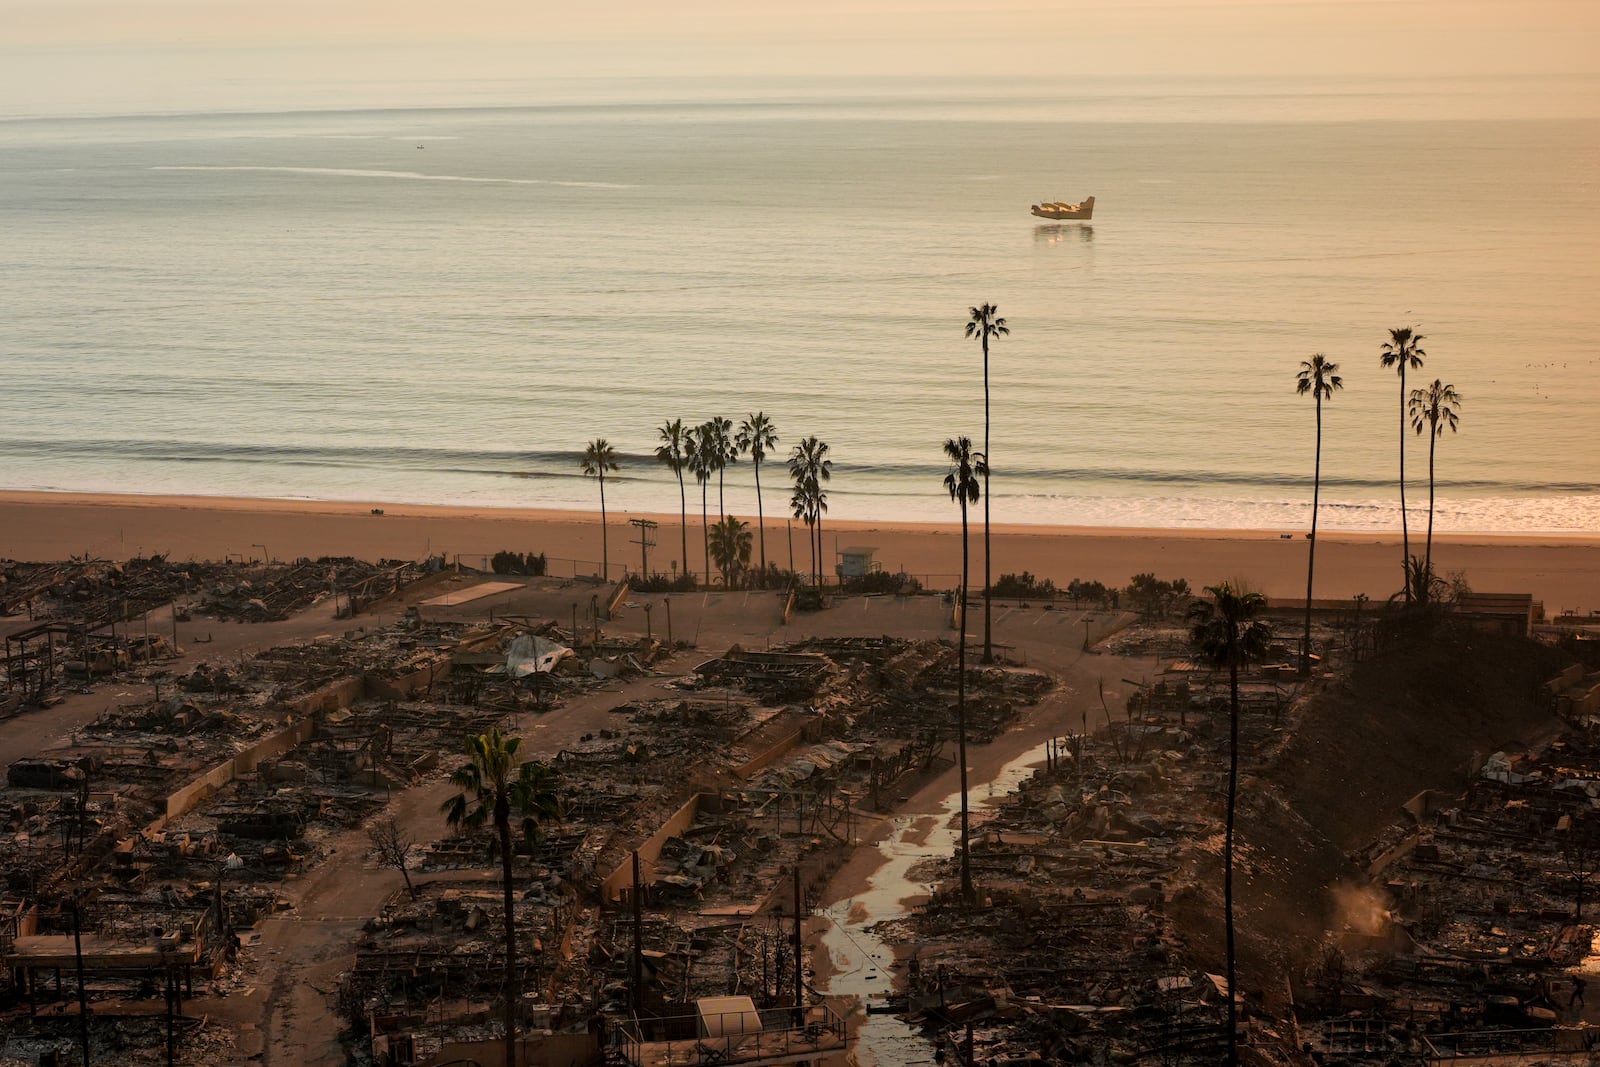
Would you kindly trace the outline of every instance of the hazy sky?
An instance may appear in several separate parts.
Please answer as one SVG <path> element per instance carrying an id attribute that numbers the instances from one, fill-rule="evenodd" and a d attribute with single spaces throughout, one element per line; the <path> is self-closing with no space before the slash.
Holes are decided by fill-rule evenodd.
<path id="1" fill-rule="evenodd" d="M 706 75 L 1226 75 L 1403 77 L 1408 75 L 1600 73 L 1600 0 L 994 0 L 583 0 L 21 0 L 0 0 L 0 87 L 8 114 L 114 109 L 117 103 L 191 108 L 261 93 L 264 107 L 288 87 L 388 82 L 411 85 L 541 78 Z"/>

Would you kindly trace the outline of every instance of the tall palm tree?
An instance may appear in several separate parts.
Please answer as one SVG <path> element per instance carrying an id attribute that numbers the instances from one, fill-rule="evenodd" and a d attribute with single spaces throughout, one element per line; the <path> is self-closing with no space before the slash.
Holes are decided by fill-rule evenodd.
<path id="1" fill-rule="evenodd" d="M 533 761 L 518 764 L 516 757 L 522 738 L 503 736 L 497 727 L 486 734 L 467 738 L 469 762 L 455 770 L 449 781 L 459 790 L 440 806 L 449 827 L 475 832 L 492 823 L 495 835 L 490 839 L 490 857 L 501 860 L 505 939 L 504 1002 L 503 1007 L 505 1064 L 516 1065 L 516 1010 L 521 998 L 518 977 L 513 892 L 511 820 L 514 813 L 518 818 L 520 835 L 531 843 L 545 822 L 559 817 L 560 807 L 554 771 L 545 764 Z"/>
<path id="2" fill-rule="evenodd" d="M 804 522 L 807 528 L 807 540 L 811 556 L 810 576 L 815 585 L 817 570 L 817 544 L 813 532 L 815 520 L 812 507 L 810 486 L 797 476 L 790 500 L 793 517 Z M 792 556 L 792 538 L 791 540 L 791 558 Z"/>
<path id="3" fill-rule="evenodd" d="M 1199 600 L 1190 608 L 1191 639 L 1199 654 L 1215 667 L 1225 666 L 1229 669 L 1230 695 L 1230 736 L 1224 848 L 1224 892 L 1226 964 L 1228 991 L 1228 1065 L 1234 1067 L 1238 1064 L 1236 1002 L 1237 993 L 1233 893 L 1234 850 L 1233 846 L 1238 781 L 1239 667 L 1265 654 L 1271 633 L 1266 625 L 1255 618 L 1267 603 L 1261 594 L 1240 590 L 1225 582 L 1205 589 L 1211 600 Z"/>
<path id="4" fill-rule="evenodd" d="M 685 428 L 681 419 L 674 419 L 663 423 L 658 432 L 661 443 L 655 450 L 656 457 L 675 474 L 680 486 L 680 527 L 682 542 L 682 558 L 684 573 L 688 574 L 686 504 L 684 472 L 688 459 L 689 432 Z"/>
<path id="5" fill-rule="evenodd" d="M 975 898 L 970 866 L 969 841 L 969 820 L 965 704 L 966 598 L 969 581 L 968 507 L 980 498 L 978 477 L 987 474 L 986 456 L 973 452 L 971 438 L 962 436 L 946 440 L 942 449 L 952 465 L 942 482 L 952 498 L 959 504 L 962 527 L 962 580 L 958 595 L 959 614 L 957 721 L 958 759 L 960 767 L 961 820 L 960 870 L 963 899 L 971 905 Z"/>
<path id="6" fill-rule="evenodd" d="M 1411 590 L 1408 516 L 1406 506 L 1405 450 L 1407 415 L 1406 373 L 1408 369 L 1421 369 L 1426 354 L 1420 343 L 1423 339 L 1418 327 L 1402 327 L 1390 329 L 1390 340 L 1381 346 L 1381 364 L 1383 368 L 1397 367 L 1400 383 L 1400 447 L 1399 454 L 1400 494 L 1403 540 L 1403 573 L 1406 577 L 1405 598 L 1408 603 L 1412 600 Z"/>
<path id="7" fill-rule="evenodd" d="M 1311 393 L 1315 401 L 1316 411 L 1316 439 L 1313 506 L 1309 549 L 1302 673 L 1309 674 L 1311 655 L 1311 626 L 1314 566 L 1320 485 L 1320 458 L 1322 438 L 1322 404 L 1325 399 L 1330 399 L 1334 391 L 1342 388 L 1342 378 L 1337 374 L 1338 364 L 1329 360 L 1325 355 L 1318 353 L 1302 363 L 1297 378 L 1297 394 Z"/>
<path id="8" fill-rule="evenodd" d="M 737 461 L 739 451 L 735 443 L 731 419 L 718 416 L 709 420 L 705 425 L 709 431 L 710 448 L 708 458 L 711 468 L 716 472 L 719 485 L 719 519 L 726 516 L 724 496 L 724 473 L 726 468 Z"/>
<path id="9" fill-rule="evenodd" d="M 709 480 L 715 468 L 714 464 L 715 446 L 711 423 L 703 423 L 689 431 L 686 453 L 688 466 L 702 489 L 702 528 L 706 578 L 709 584 L 711 571 L 707 496 Z"/>
<path id="10" fill-rule="evenodd" d="M 965 327 L 965 337 L 978 339 L 982 345 L 984 388 L 984 432 L 983 455 L 987 461 L 990 449 L 990 415 L 989 346 L 991 337 L 1006 336 L 1009 332 L 1005 319 L 997 316 L 997 306 L 986 303 L 969 309 L 969 319 Z M 992 630 L 990 512 L 990 493 L 988 469 L 986 461 L 983 479 L 985 569 L 984 574 L 984 600 L 985 606 L 983 663 L 993 662 Z"/>
<path id="11" fill-rule="evenodd" d="M 828 457 L 829 445 L 813 435 L 805 438 L 792 449 L 789 458 L 789 468 L 796 487 L 796 497 L 804 499 L 805 514 L 796 513 L 796 517 L 804 518 L 812 528 L 811 532 L 814 544 L 813 555 L 813 569 L 814 585 L 822 585 L 822 530 L 821 517 L 827 510 L 827 492 L 822 485 L 831 479 L 832 460 Z"/>
<path id="12" fill-rule="evenodd" d="M 776 447 L 779 440 L 775 425 L 762 411 L 748 416 L 741 424 L 735 442 L 739 452 L 750 454 L 754 471 L 758 505 L 758 525 L 760 536 L 760 567 L 764 582 L 767 572 L 767 559 L 765 551 L 764 522 L 764 511 L 761 492 L 760 467 L 768 452 Z"/>
<path id="13" fill-rule="evenodd" d="M 619 470 L 618 454 L 605 438 L 598 438 L 588 443 L 580 461 L 582 474 L 598 478 L 602 516 L 602 579 L 609 581 L 607 521 L 604 487 L 606 472 Z"/>
<path id="14" fill-rule="evenodd" d="M 1431 562 L 1431 549 L 1435 503 L 1435 462 L 1436 444 L 1447 428 L 1456 433 L 1459 419 L 1457 409 L 1463 399 L 1451 385 L 1442 383 L 1440 379 L 1435 379 L 1428 388 L 1412 390 L 1409 402 L 1412 425 L 1419 436 L 1427 428 L 1430 437 L 1429 460 L 1429 502 L 1426 550 L 1424 572 L 1430 579 L 1433 573 Z"/>
<path id="15" fill-rule="evenodd" d="M 710 538 L 712 554 L 723 575 L 725 588 L 731 588 L 733 579 L 748 566 L 751 554 L 752 537 L 745 522 L 729 514 L 712 527 Z"/>

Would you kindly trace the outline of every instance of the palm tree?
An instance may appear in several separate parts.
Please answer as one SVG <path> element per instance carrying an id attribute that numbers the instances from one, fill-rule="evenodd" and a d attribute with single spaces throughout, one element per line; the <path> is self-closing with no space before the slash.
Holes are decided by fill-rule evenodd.
<path id="1" fill-rule="evenodd" d="M 1381 365 L 1385 368 L 1397 366 L 1400 383 L 1400 449 L 1399 453 L 1400 493 L 1403 540 L 1403 572 L 1406 576 L 1405 598 L 1408 603 L 1412 600 L 1409 564 L 1409 535 L 1405 491 L 1405 433 L 1407 421 L 1407 405 L 1406 374 L 1408 369 L 1421 369 L 1426 354 L 1419 343 L 1424 339 L 1418 328 L 1401 327 L 1390 330 L 1390 340 L 1381 346 Z"/>
<path id="2" fill-rule="evenodd" d="M 724 497 L 724 474 L 726 467 L 736 462 L 739 452 L 732 433 L 733 424 L 731 419 L 715 416 L 705 424 L 709 432 L 710 447 L 708 460 L 712 469 L 716 471 L 719 484 L 719 519 L 726 516 Z"/>
<path id="3" fill-rule="evenodd" d="M 554 771 L 545 764 L 533 761 L 518 764 L 516 757 L 522 738 L 503 736 L 497 727 L 486 734 L 467 738 L 469 761 L 454 772 L 449 780 L 459 791 L 440 806 L 449 827 L 476 832 L 491 822 L 495 831 L 490 843 L 490 858 L 499 857 L 501 864 L 505 934 L 504 1013 L 505 1064 L 516 1065 L 516 1008 L 521 999 L 516 962 L 516 943 L 513 907 L 511 817 L 518 815 L 520 834 L 526 842 L 534 840 L 544 822 L 559 817 L 560 808 Z"/>
<path id="4" fill-rule="evenodd" d="M 609 580 L 608 547 L 604 485 L 606 472 L 619 470 L 618 454 L 605 438 L 598 438 L 587 445 L 580 461 L 582 473 L 586 476 L 596 477 L 599 483 L 602 518 L 602 580 Z"/>
<path id="5" fill-rule="evenodd" d="M 990 449 L 989 343 L 991 337 L 1006 336 L 1009 332 L 1005 319 L 997 316 L 997 306 L 986 303 L 969 309 L 969 319 L 965 327 L 965 337 L 978 339 L 982 346 L 985 403 L 983 456 L 987 459 Z M 990 496 L 988 469 L 986 461 L 983 479 L 985 569 L 984 571 L 984 594 L 985 610 L 983 663 L 993 662 L 992 632 L 990 513 Z"/>
<path id="6" fill-rule="evenodd" d="M 705 571 L 709 583 L 711 566 L 710 559 L 707 493 L 709 481 L 714 468 L 714 444 L 710 423 L 703 423 L 689 431 L 686 452 L 686 463 L 702 488 L 702 527 L 704 547 Z"/>
<path id="7" fill-rule="evenodd" d="M 789 459 L 789 468 L 796 487 L 791 503 L 801 502 L 804 511 L 796 509 L 796 518 L 803 518 L 812 529 L 813 547 L 813 569 L 814 585 L 822 585 L 822 532 L 821 517 L 827 510 L 827 492 L 822 485 L 831 479 L 832 460 L 828 458 L 829 445 L 813 435 L 805 438 L 792 449 Z"/>
<path id="8" fill-rule="evenodd" d="M 1302 670 L 1302 674 L 1309 674 L 1311 654 L 1311 625 L 1314 565 L 1320 485 L 1320 457 L 1322 437 L 1322 404 L 1324 399 L 1330 399 L 1334 391 L 1342 388 L 1342 378 L 1337 374 L 1338 364 L 1327 359 L 1325 355 L 1318 353 L 1302 363 L 1297 378 L 1297 393 L 1303 395 L 1309 392 L 1313 395 L 1316 407 L 1316 440 L 1313 505 L 1309 551 Z"/>
<path id="9" fill-rule="evenodd" d="M 681 419 L 675 419 L 663 423 L 658 430 L 661 443 L 655 451 L 657 458 L 675 474 L 680 486 L 680 525 L 682 541 L 682 557 L 684 572 L 688 574 L 686 500 L 684 478 L 683 473 L 688 461 L 689 432 L 685 428 Z"/>
<path id="10" fill-rule="evenodd" d="M 774 424 L 762 411 L 748 416 L 741 424 L 735 442 L 738 451 L 750 453 L 754 471 L 758 505 L 758 526 L 760 534 L 760 567 L 764 582 L 767 572 L 767 558 L 765 552 L 764 523 L 764 511 L 761 493 L 760 466 L 769 451 L 776 447 L 779 438 Z"/>
<path id="11" fill-rule="evenodd" d="M 790 498 L 790 503 L 793 517 L 803 521 L 807 528 L 807 540 L 811 556 L 810 574 L 814 585 L 816 580 L 817 566 L 817 545 L 813 532 L 815 520 L 812 509 L 810 488 L 798 476 Z M 791 540 L 791 557 L 792 555 L 792 538 Z"/>
<path id="12" fill-rule="evenodd" d="M 1237 990 L 1233 895 L 1233 847 L 1238 778 L 1239 666 L 1264 655 L 1271 635 L 1267 625 L 1254 618 L 1266 605 L 1261 594 L 1239 590 L 1226 582 L 1204 589 L 1211 599 L 1197 601 L 1190 610 L 1191 638 L 1199 654 L 1215 667 L 1225 666 L 1229 669 L 1230 695 L 1230 738 L 1224 848 L 1224 892 L 1226 964 L 1228 991 L 1228 1065 L 1234 1067 L 1238 1064 L 1236 1004 Z"/>
<path id="13" fill-rule="evenodd" d="M 1432 577 L 1431 546 L 1434 521 L 1435 492 L 1435 462 L 1436 444 L 1447 428 L 1456 433 L 1459 419 L 1457 409 L 1462 399 L 1453 386 L 1436 379 L 1425 389 L 1412 390 L 1409 402 L 1412 425 L 1419 436 L 1427 427 L 1430 438 L 1429 461 L 1429 499 L 1428 524 L 1424 572 Z"/>
<path id="14" fill-rule="evenodd" d="M 978 476 L 987 474 L 986 457 L 981 453 L 973 453 L 971 439 L 963 436 L 946 440 L 942 449 L 953 465 L 942 481 L 944 486 L 960 508 L 962 528 L 962 579 L 957 599 L 959 617 L 957 719 L 958 760 L 960 765 L 961 821 L 960 869 L 963 899 L 971 905 L 975 898 L 970 866 L 965 704 L 966 597 L 969 582 L 968 507 L 980 498 Z"/>
<path id="15" fill-rule="evenodd" d="M 746 523 L 731 515 L 723 518 L 712 527 L 710 536 L 711 552 L 723 574 L 725 588 L 731 588 L 734 577 L 747 567 L 751 557 L 752 537 Z"/>

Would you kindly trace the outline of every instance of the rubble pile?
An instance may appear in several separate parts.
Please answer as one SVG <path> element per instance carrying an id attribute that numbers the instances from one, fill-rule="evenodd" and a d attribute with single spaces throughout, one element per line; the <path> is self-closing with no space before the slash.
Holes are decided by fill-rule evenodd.
<path id="1" fill-rule="evenodd" d="M 355 965 L 345 979 L 348 995 L 379 1006 L 382 1011 L 403 1010 L 405 1005 L 440 998 L 486 1001 L 500 985 L 504 961 L 503 896 L 499 882 L 467 877 L 459 881 L 432 880 L 418 887 L 418 894 L 399 893 L 371 923 L 358 944 Z M 515 904 L 519 938 L 526 949 L 520 956 L 523 990 L 531 992 L 549 984 L 561 933 L 566 929 L 573 907 L 571 896 L 549 870 L 535 861 L 523 869 Z"/>
<path id="2" fill-rule="evenodd" d="M 1482 755 L 1465 793 L 1426 791 L 1406 802 L 1404 818 L 1356 852 L 1327 859 L 1328 842 L 1289 839 L 1319 832 L 1288 808 L 1284 783 L 1247 774 L 1241 800 L 1241 982 L 1264 973 L 1288 977 L 1241 988 L 1241 1038 L 1256 1062 L 1419 1065 L 1459 1056 L 1509 1056 L 1520 1062 L 1577 1063 L 1598 1042 L 1569 976 L 1592 963 L 1592 924 L 1600 862 L 1600 725 L 1575 714 L 1558 740 L 1532 752 Z M 940 889 L 914 917 L 885 929 L 911 953 L 901 1011 L 956 1047 L 971 1023 L 977 1060 L 1145 1063 L 1214 1062 L 1222 1055 L 1227 992 L 1221 970 L 1219 855 L 1227 753 L 1227 692 L 1212 672 L 1179 658 L 1159 680 L 1133 694 L 1125 717 L 1090 737 L 1074 736 L 1051 743 L 1049 763 L 999 807 L 979 815 L 969 848 L 980 900 L 968 904 L 956 889 L 956 859 L 935 860 Z M 1241 764 L 1268 768 L 1306 734 L 1278 664 L 1246 671 L 1240 695 Z M 1347 711 L 1316 729 L 1348 734 Z M 1515 649 L 1506 662 L 1539 661 Z M 1286 891 L 1315 899 L 1272 900 Z M 1476 723 L 1474 707 L 1458 721 Z"/>
<path id="3" fill-rule="evenodd" d="M 26 612 L 33 625 L 9 629 L 0 666 L 0 719 L 30 707 L 55 707 L 68 687 L 81 691 L 99 679 L 132 672 L 146 681 L 162 677 L 159 662 L 178 656 L 177 625 L 199 614 L 221 619 L 257 622 L 282 619 L 337 594 L 340 618 L 441 569 L 441 560 L 371 564 L 342 557 L 292 563 L 171 563 L 163 555 L 113 562 L 80 559 L 51 565 L 0 561 L 0 617 Z M 157 608 L 170 615 L 171 635 L 151 630 L 150 612 Z M 204 676 L 192 679 L 196 691 L 206 691 Z M 316 679 L 295 679 L 315 686 Z"/>
<path id="4" fill-rule="evenodd" d="M 334 595 L 349 595 L 360 608 L 436 571 L 440 562 L 386 561 L 372 563 L 347 557 L 328 557 L 284 563 L 172 562 L 164 555 L 134 557 L 122 563 L 85 559 L 56 563 L 0 562 L 0 616 L 27 614 L 35 620 L 73 620 L 96 628 L 112 621 L 131 620 L 154 608 L 180 602 L 184 611 L 224 620 L 251 622 L 278 621 Z"/>
<path id="5" fill-rule="evenodd" d="M 961 898 L 954 856 L 912 876 L 939 884 L 935 895 L 910 919 L 879 930 L 907 947 L 906 998 L 895 1006 L 952 1047 L 960 1046 L 970 1022 L 977 1061 L 1174 1063 L 1216 1061 L 1225 1043 L 1226 992 L 1189 953 L 1191 899 L 1201 881 L 1212 878 L 1222 831 L 1222 796 L 1227 764 L 1227 698 L 1213 673 L 1180 659 L 1154 685 L 1137 689 L 1121 715 L 1090 737 L 1077 733 L 1050 743 L 1048 763 L 997 806 L 975 812 L 969 860 L 981 898 L 974 907 Z M 1256 759 L 1280 738 L 1284 695 L 1274 676 L 1246 679 L 1241 692 L 1241 752 Z M 886 662 L 907 683 L 933 669 L 925 649 Z M 1019 687 L 1024 698 L 1039 684 L 1010 670 L 978 670 L 975 676 L 991 685 Z M 1162 627 L 1143 626 L 1126 636 L 1143 650 L 1161 641 Z"/>
<path id="6" fill-rule="evenodd" d="M 207 584 L 194 609 L 200 614 L 225 620 L 248 622 L 280 621 L 333 596 L 347 595 L 357 610 L 433 573 L 428 563 L 389 560 L 372 563 L 348 557 L 323 557 L 316 560 L 302 560 L 289 564 L 259 564 L 221 576 Z"/>
<path id="7" fill-rule="evenodd" d="M 668 684 L 691 695 L 630 701 L 612 708 L 613 725 L 584 736 L 553 758 L 566 804 L 557 835 L 517 850 L 519 885 L 531 878 L 538 891 L 516 902 L 517 922 L 537 951 L 524 960 L 524 988 L 550 1006 L 550 1025 L 581 1024 L 595 1012 L 628 1015 L 635 1009 L 666 1016 L 692 1014 L 695 998 L 738 991 L 765 1009 L 793 1001 L 793 871 L 800 869 L 805 910 L 857 834 L 864 802 L 900 773 L 931 763 L 950 728 L 915 719 L 942 718 L 954 691 L 953 653 L 943 645 L 868 639 L 757 653 L 736 648 Z M 346 984 L 345 998 L 388 1020 L 383 1040 L 443 1041 L 453 1026 L 424 1011 L 430 996 L 464 1004 L 489 1001 L 499 980 L 493 956 L 501 930 L 497 909 L 485 904 L 470 937 L 443 934 L 431 888 L 417 901 L 397 897 L 398 914 L 422 916 L 415 922 L 378 922 L 361 943 L 362 964 Z M 1036 671 L 973 671 L 975 699 L 997 724 L 1050 683 Z M 494 886 L 487 832 L 438 840 L 424 849 L 424 868 L 477 876 L 483 892 Z M 639 932 L 646 964 L 643 989 L 633 989 L 632 860 L 640 855 Z M 586 670 L 580 656 L 555 662 L 556 677 L 574 679 Z M 879 734 L 896 717 L 921 743 Z M 442 960 L 448 945 L 462 945 L 462 960 Z"/>
<path id="8" fill-rule="evenodd" d="M 52 749 L 10 765 L 0 797 L 0 909 L 0 955 L 20 938 L 39 937 L 44 947 L 0 978 L 19 996 L 18 977 L 55 969 L 62 917 L 29 901 L 77 899 L 98 952 L 89 985 L 98 1012 L 158 995 L 164 966 L 182 952 L 185 980 L 223 997 L 255 971 L 256 924 L 288 905 L 279 888 L 319 862 L 334 837 L 377 822 L 392 789 L 441 777 L 460 762 L 460 737 L 504 724 L 508 712 L 544 710 L 552 698 L 603 691 L 615 678 L 655 674 L 664 647 L 651 640 L 590 639 L 576 646 L 557 625 L 511 620 L 488 626 L 430 623 L 414 610 L 398 623 L 193 667 L 173 678 L 149 674 L 160 696 L 113 708 Z M 656 686 L 665 694 L 628 701 L 551 759 L 566 804 L 561 819 L 515 850 L 517 918 L 530 1016 L 561 1026 L 641 1001 L 667 1014 L 690 1014 L 697 996 L 746 991 L 766 1010 L 793 1000 L 794 871 L 804 912 L 857 834 L 868 803 L 901 775 L 947 763 L 955 663 L 947 646 L 873 639 L 767 653 L 737 650 Z M 373 1046 L 410 1031 L 417 1049 L 485 1023 L 499 984 L 504 927 L 499 868 L 486 829 L 405 843 L 418 891 L 399 891 L 367 925 L 338 1000 L 351 1023 L 379 1023 Z M 194 571 L 182 597 L 197 610 L 231 618 L 277 618 L 332 592 L 377 595 L 361 571 L 328 561 Z M 976 730 L 995 729 L 1049 683 L 1035 671 L 973 669 L 969 677 Z M 644 859 L 637 896 L 648 965 L 642 988 L 633 987 L 632 856 Z M 401 581 L 405 571 L 375 569 L 369 577 Z M 205 1040 L 192 1032 L 184 1054 L 192 1060 Z M 26 978 L 23 984 L 48 999 L 59 995 Z M 145 576 L 170 573 L 163 560 Z"/>
<path id="9" fill-rule="evenodd" d="M 453 653 L 510 641 L 512 628 L 401 625 L 300 646 L 279 647 L 235 662 L 197 667 L 167 696 L 111 708 L 51 750 L 11 763 L 0 799 L 0 953 L 26 951 L 0 981 L 14 996 L 39 985 L 16 976 L 52 969 L 64 945 L 60 915 L 29 901 L 81 900 L 86 935 L 96 939 L 90 988 L 93 999 L 149 997 L 151 985 L 181 953 L 185 983 L 198 980 L 215 996 L 232 988 L 217 976 L 241 973 L 228 962 L 250 941 L 249 927 L 280 906 L 272 886 L 320 858 L 331 835 L 358 825 L 383 806 L 393 785 L 436 773 L 443 756 L 458 754 L 462 735 L 500 721 L 498 710 L 434 701 L 361 696 L 364 690 L 429 689 L 418 678 L 447 677 Z"/>
<path id="10" fill-rule="evenodd" d="M 1540 753 L 1491 753 L 1462 794 L 1427 792 L 1407 803 L 1407 816 L 1360 853 L 1368 880 L 1340 893 L 1340 924 L 1304 981 L 1299 1008 L 1308 1045 L 1320 1052 L 1360 1046 L 1371 1057 L 1427 1054 L 1430 1049 L 1533 1055 L 1546 1050 L 1579 1050 L 1593 1044 L 1596 1031 L 1574 1020 L 1571 974 L 1590 960 L 1595 932 L 1592 877 L 1600 867 L 1600 737 L 1589 724 L 1578 723 Z M 1354 1036 L 1347 1022 L 1355 1012 L 1373 1023 Z"/>
<path id="11" fill-rule="evenodd" d="M 1182 935 L 1167 904 L 1192 876 L 1187 852 L 1217 830 L 1219 812 L 1195 806 L 1195 793 L 1211 783 L 1216 755 L 1207 730 L 1191 731 L 1157 720 L 1143 723 L 1144 754 L 1137 758 L 1126 742 L 1112 743 L 1109 735 L 1067 738 L 1055 759 L 984 819 L 971 840 L 971 866 L 985 900 L 976 910 L 964 904 L 948 882 L 898 935 L 914 944 L 938 946 L 909 967 L 907 1011 L 937 1033 L 974 1019 L 979 1057 L 1003 1060 L 1037 1056 L 1068 1062 L 1095 1062 L 1104 1057 L 1210 1056 L 1220 1043 L 1224 1001 L 1202 970 L 1184 961 Z M 940 860 L 941 876 L 954 876 L 953 862 Z"/>
<path id="12" fill-rule="evenodd" d="M 833 665 L 826 656 L 813 653 L 745 651 L 735 646 L 724 655 L 700 665 L 696 670 L 706 685 L 739 687 L 769 703 L 803 702 L 814 696 Z"/>
<path id="13" fill-rule="evenodd" d="M 114 620 L 136 618 L 145 611 L 191 595 L 208 584 L 222 579 L 235 568 L 226 564 L 196 563 L 172 564 L 162 555 L 134 558 L 122 563 L 87 559 L 56 563 L 30 563 L 0 560 L 0 616 L 27 614 L 35 620 L 73 620 L 97 627 Z"/>
<path id="14" fill-rule="evenodd" d="M 872 639 L 814 639 L 796 647 L 821 651 L 840 664 L 841 670 L 819 696 L 818 703 L 831 715 L 844 716 L 850 725 L 875 739 L 944 739 L 953 736 L 958 654 L 954 646 L 941 641 L 910 642 L 887 637 Z M 1035 702 L 1054 684 L 1046 673 L 1025 668 L 980 666 L 969 659 L 967 666 L 967 724 L 969 740 L 984 743 L 993 739 L 1009 724 L 1021 706 Z"/>

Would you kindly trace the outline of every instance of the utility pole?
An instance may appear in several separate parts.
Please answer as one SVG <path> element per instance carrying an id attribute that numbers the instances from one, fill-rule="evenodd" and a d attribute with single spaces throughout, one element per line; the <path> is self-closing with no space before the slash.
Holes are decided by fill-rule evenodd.
<path id="1" fill-rule="evenodd" d="M 174 1001 L 177 991 L 174 970 L 169 962 L 166 972 L 166 1040 L 167 1067 L 174 1067 L 175 1059 L 175 1036 Z"/>
<path id="2" fill-rule="evenodd" d="M 793 869 L 794 919 L 793 939 L 795 998 L 795 1024 L 797 1028 L 804 1025 L 803 964 L 802 947 L 802 905 L 800 867 L 798 858 Z"/>
<path id="3" fill-rule="evenodd" d="M 659 525 L 657 521 L 643 518 L 632 518 L 627 521 L 639 531 L 637 542 L 632 542 L 639 544 L 641 548 L 641 579 L 648 579 L 649 575 L 647 552 L 649 547 L 654 547 L 656 542 L 650 535 Z"/>
<path id="4" fill-rule="evenodd" d="M 78 990 L 79 1014 L 79 1030 L 83 1064 L 87 1067 L 91 1063 L 90 1054 L 89 1022 L 84 967 L 81 940 L 81 923 L 79 902 L 74 898 L 70 903 Z"/>
<path id="5" fill-rule="evenodd" d="M 632 968 L 633 1011 L 636 1019 L 643 1011 L 642 925 L 640 871 L 640 862 L 638 852 L 634 851 L 632 855 L 632 890 L 631 894 L 633 947 Z"/>

